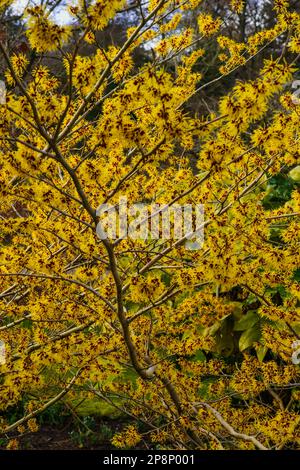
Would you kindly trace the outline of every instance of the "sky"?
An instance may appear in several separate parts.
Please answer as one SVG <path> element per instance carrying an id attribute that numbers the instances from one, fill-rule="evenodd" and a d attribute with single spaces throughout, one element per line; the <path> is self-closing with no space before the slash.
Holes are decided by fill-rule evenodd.
<path id="1" fill-rule="evenodd" d="M 69 22 L 70 22 L 71 18 L 68 12 L 67 11 L 67 6 L 63 6 L 65 7 L 58 8 L 56 11 L 55 15 L 56 16 L 52 15 L 55 20 L 58 24 L 65 24 Z M 14 8 L 17 13 L 22 12 L 24 8 L 29 4 L 28 0 L 15 0 L 14 4 Z M 71 0 L 67 0 L 65 3 L 70 5 L 72 2 Z M 40 0 L 36 3 L 40 4 Z M 34 4 L 34 1 L 32 1 L 31 4 Z"/>

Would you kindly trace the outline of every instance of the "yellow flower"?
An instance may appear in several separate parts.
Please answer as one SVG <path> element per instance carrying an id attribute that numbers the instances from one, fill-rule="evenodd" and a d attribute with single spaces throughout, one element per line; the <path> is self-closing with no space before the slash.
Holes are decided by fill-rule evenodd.
<path id="1" fill-rule="evenodd" d="M 142 437 L 139 433 L 135 425 L 130 425 L 122 432 L 114 435 L 111 441 L 114 446 L 118 448 L 131 448 L 135 446 L 141 441 Z"/>
<path id="2" fill-rule="evenodd" d="M 17 450 L 19 448 L 19 444 L 17 439 L 10 439 L 9 442 L 6 447 L 7 450 Z"/>
<path id="3" fill-rule="evenodd" d="M 292 37 L 289 43 L 289 48 L 291 52 L 296 53 L 300 53 L 300 37 L 298 36 L 294 36 L 296 37 Z"/>
<path id="4" fill-rule="evenodd" d="M 199 31 L 205 36 L 210 36 L 214 34 L 219 30 L 222 23 L 221 19 L 220 18 L 214 19 L 211 14 L 202 14 L 198 17 L 198 21 Z"/>
<path id="5" fill-rule="evenodd" d="M 28 420 L 27 424 L 28 428 L 30 431 L 31 432 L 37 432 L 39 428 L 38 424 L 37 423 L 36 419 L 31 419 L 29 420 Z"/>

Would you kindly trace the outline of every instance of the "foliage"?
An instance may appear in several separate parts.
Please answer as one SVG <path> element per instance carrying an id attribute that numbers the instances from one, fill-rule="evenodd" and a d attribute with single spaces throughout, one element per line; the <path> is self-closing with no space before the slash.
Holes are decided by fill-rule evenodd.
<path id="1" fill-rule="evenodd" d="M 0 366 L 1 413 L 0 423 L 3 434 L 36 429 L 35 417 L 62 400 L 67 393 L 70 400 L 99 398 L 136 420 L 111 439 L 119 447 L 137 446 L 147 433 L 147 439 L 164 448 L 209 449 L 244 449 L 295 448 L 299 443 L 299 368 L 292 362 L 293 344 L 299 337 L 300 282 L 295 275 L 300 259 L 299 241 L 300 185 L 287 175 L 299 162 L 299 104 L 288 87 L 296 72 L 299 49 L 300 17 L 287 0 L 273 0 L 273 12 L 277 20 L 271 27 L 249 36 L 242 42 L 224 33 L 222 19 L 201 7 L 201 0 L 157 0 L 129 2 L 138 13 L 122 44 L 103 47 L 96 37 L 128 3 L 122 0 L 98 0 L 86 3 L 78 0 L 69 9 L 73 22 L 61 26 L 47 3 L 28 7 L 24 15 L 30 52 L 15 51 L 0 42 L 8 92 L 0 114 L 1 187 L 0 228 L 2 249 L 0 257 L 1 301 L 0 338 L 6 345 L 6 362 Z M 98 240 L 96 207 L 106 202 L 118 206 L 120 196 L 127 196 L 128 203 L 205 204 L 205 241 L 202 250 L 187 250 L 187 239 Z M 198 115 L 186 107 L 191 97 L 247 65 L 268 44 L 274 43 L 274 53 L 250 79 L 237 81 L 228 93 L 220 98 L 216 112 Z M 220 68 L 214 80 L 205 82 L 200 70 L 205 64 L 205 45 L 212 40 L 219 49 Z M 152 51 L 152 60 L 137 68 L 133 54 L 141 44 Z M 199 10 L 196 26 L 179 28 L 182 14 Z M 24 399 L 24 415 L 11 423 L 8 411 Z M 243 1 L 227 1 L 233 16 L 241 13 Z M 84 43 L 96 46 L 89 56 L 79 53 Z M 59 63 L 64 73 L 56 73 L 43 59 Z M 30 51 L 33 47 L 37 60 L 32 67 Z M 0 4 L 4 12 L 10 2 L 4 1 Z"/>

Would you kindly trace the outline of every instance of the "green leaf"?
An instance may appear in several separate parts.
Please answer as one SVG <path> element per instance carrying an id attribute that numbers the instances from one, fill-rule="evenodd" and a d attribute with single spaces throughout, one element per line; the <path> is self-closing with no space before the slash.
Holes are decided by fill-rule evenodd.
<path id="1" fill-rule="evenodd" d="M 300 268 L 299 268 L 295 270 L 293 278 L 297 281 L 299 281 L 300 283 Z"/>
<path id="2" fill-rule="evenodd" d="M 164 284 L 169 287 L 170 286 L 171 278 L 170 274 L 165 272 L 163 272 L 162 276 L 161 274 L 161 279 Z"/>
<path id="3" fill-rule="evenodd" d="M 212 327 L 207 327 L 205 330 L 204 334 L 205 336 L 209 335 L 213 336 L 222 326 L 222 323 L 219 321 L 218 321 L 211 326 Z"/>
<path id="4" fill-rule="evenodd" d="M 235 323 L 234 327 L 234 331 L 242 331 L 247 330 L 256 324 L 259 320 L 259 315 L 254 311 L 250 311 Z"/>
<path id="5" fill-rule="evenodd" d="M 192 359 L 192 361 L 197 362 L 204 362 L 206 361 L 206 357 L 202 350 L 200 348 L 199 351 L 198 349 Z"/>
<path id="6" fill-rule="evenodd" d="M 243 316 L 243 310 L 242 312 L 243 307 L 243 303 L 242 302 L 234 301 L 236 302 L 231 302 L 231 304 L 233 307 L 232 314 L 234 318 L 234 319 L 238 320 L 239 319 Z"/>
<path id="7" fill-rule="evenodd" d="M 211 398 L 210 397 L 209 386 L 213 383 L 214 383 L 218 380 L 215 378 L 212 377 L 204 379 L 201 382 L 201 384 L 198 391 L 199 395 L 203 400 Z"/>
<path id="8" fill-rule="evenodd" d="M 121 377 L 126 382 L 130 382 L 133 386 L 133 388 L 136 388 L 136 382 L 139 376 L 138 375 L 136 371 L 132 368 L 126 368 L 122 373 Z"/>
<path id="9" fill-rule="evenodd" d="M 266 189 L 265 196 L 263 200 L 263 205 L 265 209 L 277 208 L 284 205 L 287 201 L 291 199 L 291 194 L 294 188 L 298 184 L 294 180 L 290 178 L 287 175 L 279 174 L 272 177 L 269 181 L 268 185 Z"/>
<path id="10" fill-rule="evenodd" d="M 243 351 L 248 348 L 252 346 L 253 343 L 259 340 L 261 335 L 260 330 L 259 323 L 256 323 L 253 327 L 243 332 L 239 340 L 239 347 L 240 351 Z"/>
<path id="11" fill-rule="evenodd" d="M 269 349 L 265 346 L 262 345 L 258 347 L 257 352 L 257 357 L 261 363 L 263 361 L 268 350 Z"/>
<path id="12" fill-rule="evenodd" d="M 289 177 L 293 180 L 298 183 L 300 183 L 300 165 L 298 165 L 289 172 Z"/>
<path id="13" fill-rule="evenodd" d="M 215 336 L 215 344 L 216 350 L 217 352 L 225 357 L 229 357 L 232 353 L 234 349 L 234 338 L 232 332 L 232 326 L 230 321 L 224 320 L 226 321 L 222 322 L 221 327 L 217 332 Z"/>

